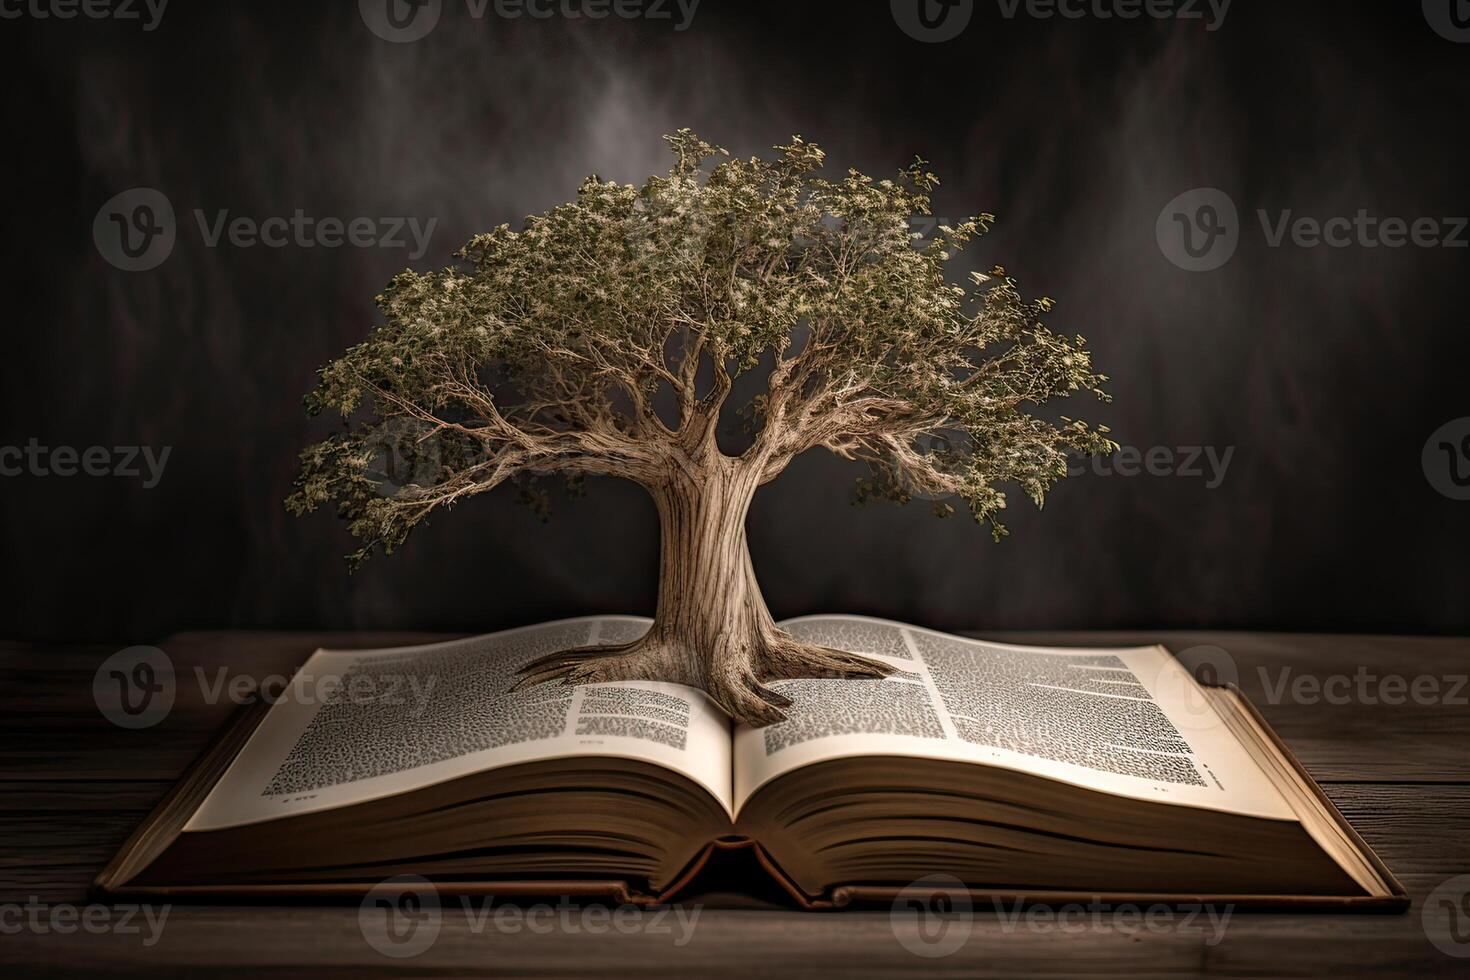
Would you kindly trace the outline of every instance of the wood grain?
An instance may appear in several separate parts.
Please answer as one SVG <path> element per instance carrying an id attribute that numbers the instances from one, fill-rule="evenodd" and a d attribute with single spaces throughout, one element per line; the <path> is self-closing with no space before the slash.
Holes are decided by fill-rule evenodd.
<path id="1" fill-rule="evenodd" d="M 582 972 L 747 978 L 767 972 L 799 977 L 922 973 L 929 976 L 1104 975 L 1316 976 L 1349 973 L 1468 975 L 1470 960 L 1448 957 L 1431 944 L 1422 925 L 1422 901 L 1441 881 L 1470 871 L 1470 712 L 1458 704 L 1304 703 L 1266 696 L 1284 668 L 1321 677 L 1364 670 L 1377 675 L 1449 677 L 1470 672 L 1470 641 L 1454 639 L 1227 633 L 1050 634 L 995 634 L 1008 641 L 1101 646 L 1161 642 L 1178 651 L 1211 644 L 1228 652 L 1244 688 L 1357 829 L 1403 881 L 1416 903 L 1406 915 L 1232 915 L 1217 943 L 1209 927 L 1145 929 L 1104 919 L 1073 932 L 1009 922 L 994 909 L 975 909 L 968 939 L 954 955 L 921 959 L 914 923 L 879 910 L 822 915 L 779 909 L 732 909 L 739 896 L 707 894 L 691 898 L 685 916 L 700 908 L 686 943 L 678 927 L 625 932 L 498 930 L 451 905 L 442 912 L 439 936 L 428 951 L 408 961 L 385 958 L 364 940 L 356 907 L 174 906 L 155 945 L 143 945 L 148 933 L 57 934 L 29 929 L 0 937 L 0 963 L 9 975 L 57 975 L 100 969 L 121 975 L 254 975 L 264 972 L 313 975 L 558 976 Z M 389 646 L 445 638 L 424 634 L 200 634 L 179 635 L 164 642 L 181 679 L 174 711 L 155 728 L 130 733 L 107 724 L 91 700 L 92 673 L 114 648 L 0 645 L 0 693 L 7 707 L 0 728 L 0 809 L 5 844 L 0 851 L 0 903 L 85 903 L 91 878 L 234 707 L 227 699 L 211 703 L 194 680 L 193 668 L 257 677 L 291 670 L 317 647 Z"/>

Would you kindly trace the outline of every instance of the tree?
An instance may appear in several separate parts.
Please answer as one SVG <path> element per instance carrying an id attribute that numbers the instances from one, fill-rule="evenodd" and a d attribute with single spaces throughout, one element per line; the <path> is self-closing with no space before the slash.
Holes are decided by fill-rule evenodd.
<path id="1" fill-rule="evenodd" d="M 725 159 L 727 152 L 683 130 L 666 138 L 676 157 L 673 168 L 638 187 L 589 176 L 574 201 L 471 239 L 443 271 L 400 273 L 377 301 L 385 322 L 322 372 L 306 406 L 341 412 L 345 431 L 307 449 L 289 508 L 300 514 L 333 500 L 363 545 L 350 559 L 355 565 L 379 548 L 390 553 L 433 512 L 512 480 L 538 508 L 546 503 L 537 476 L 616 476 L 636 482 L 653 495 L 661 527 L 659 591 L 653 627 L 636 643 L 562 651 L 526 667 L 522 684 L 657 679 L 699 687 L 735 719 L 759 725 L 779 720 L 790 701 L 764 684 L 796 677 L 882 678 L 891 668 L 870 658 L 798 642 L 775 626 L 752 569 L 744 523 L 753 495 L 799 455 L 817 447 L 868 464 L 859 499 L 925 497 L 943 517 L 960 501 L 1000 539 L 1004 484 L 1018 484 L 1040 507 L 1046 490 L 1066 473 L 1067 452 L 1111 452 L 1105 429 L 1063 417 L 1052 422 L 1027 410 L 1081 389 L 1106 400 L 1083 340 L 1051 332 L 1040 322 L 1050 300 L 1025 301 L 1004 270 L 970 274 L 967 287 L 946 280 L 946 264 L 994 219 L 987 214 L 938 230 L 927 244 L 911 229 L 914 217 L 928 215 L 937 178 L 918 159 L 894 180 L 876 181 L 854 170 L 835 182 L 817 175 L 825 154 L 797 136 L 771 159 Z M 742 407 L 749 445 L 736 455 L 722 450 L 716 435 L 737 375 L 762 371 L 765 390 Z M 386 439 L 420 477 L 404 486 L 384 479 L 373 463 Z"/>

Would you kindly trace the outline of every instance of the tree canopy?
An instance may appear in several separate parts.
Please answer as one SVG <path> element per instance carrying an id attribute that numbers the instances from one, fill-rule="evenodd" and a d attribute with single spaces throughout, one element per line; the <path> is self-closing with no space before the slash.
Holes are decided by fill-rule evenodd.
<path id="1" fill-rule="evenodd" d="M 946 266 L 994 221 L 989 213 L 937 229 L 928 242 L 912 229 L 915 216 L 929 216 L 937 180 L 921 158 L 891 179 L 877 180 L 851 169 L 839 180 L 822 177 L 823 150 L 797 136 L 768 158 L 741 159 L 683 129 L 666 139 L 676 158 L 670 170 L 636 186 L 589 176 L 571 202 L 472 238 L 443 270 L 401 272 L 377 299 L 384 323 L 322 371 L 307 408 L 343 415 L 344 430 L 305 450 L 290 508 L 299 513 L 333 501 L 362 545 L 352 561 L 395 548 L 434 511 L 511 480 L 537 500 L 527 477 L 613 475 L 639 482 L 655 493 L 668 479 L 695 479 L 719 449 L 714 437 L 736 376 L 766 371 L 765 390 L 742 408 L 754 436 L 737 461 L 764 484 L 805 451 L 820 448 L 869 464 L 860 498 L 929 499 L 942 516 L 960 502 L 999 539 L 1007 485 L 1017 486 L 1040 506 L 1049 487 L 1066 473 L 1068 452 L 1111 452 L 1106 427 L 1034 412 L 1044 401 L 1082 391 L 1107 399 L 1082 337 L 1053 332 L 1042 323 L 1053 303 L 1026 299 L 1002 268 L 951 282 Z M 407 459 L 415 483 L 387 483 L 374 463 L 387 446 Z"/>

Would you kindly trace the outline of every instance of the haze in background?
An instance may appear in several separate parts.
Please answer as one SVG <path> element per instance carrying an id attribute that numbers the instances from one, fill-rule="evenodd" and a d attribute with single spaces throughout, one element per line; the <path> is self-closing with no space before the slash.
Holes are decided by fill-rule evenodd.
<path id="1" fill-rule="evenodd" d="M 442 266 L 469 235 L 568 200 L 587 172 L 634 183 L 670 165 L 660 135 L 685 125 L 743 155 L 800 134 L 825 146 L 831 166 L 887 176 L 921 153 L 943 180 L 935 210 L 946 219 L 992 210 L 999 223 L 970 253 L 978 267 L 1002 263 L 1027 292 L 1057 299 L 1053 327 L 1086 335 L 1117 401 L 1070 406 L 1139 450 L 1209 448 L 1229 465 L 1197 475 L 1080 475 L 1055 489 L 1043 515 L 1014 493 L 1003 544 L 964 518 L 934 519 L 926 506 L 850 508 L 854 466 L 813 453 L 758 495 L 749 523 L 757 573 L 777 617 L 836 610 L 885 616 L 943 629 L 1217 627 L 1459 633 L 1470 629 L 1470 505 L 1437 494 L 1420 466 L 1428 434 L 1470 411 L 1464 302 L 1470 249 L 1271 247 L 1257 215 L 1445 217 L 1470 214 L 1466 151 L 1455 142 L 1470 104 L 1470 47 L 1439 38 L 1412 4 L 1350 13 L 1337 4 L 1234 5 L 1218 30 L 1176 21 L 1008 20 L 983 2 L 958 40 L 926 45 L 902 33 L 884 5 L 702 2 L 687 31 L 655 20 L 476 20 L 449 0 L 440 24 L 421 42 L 391 45 L 368 32 L 351 2 L 314 12 L 253 3 L 171 6 L 154 32 L 112 23 L 17 22 L 4 104 L 21 148 L 8 162 L 13 259 L 0 444 L 172 446 L 159 486 L 121 478 L 0 478 L 0 548 L 9 627 L 21 636 L 142 642 L 179 629 L 287 626 L 485 630 L 592 612 L 649 613 L 654 602 L 657 528 L 651 504 L 635 486 L 595 480 L 544 527 L 506 491 L 477 497 L 418 531 L 405 550 L 348 578 L 346 529 L 326 513 L 298 521 L 283 510 L 299 450 L 331 429 L 300 410 L 317 368 L 367 334 L 374 295 L 401 268 Z M 401 248 L 207 247 L 195 218 L 291 216 L 298 207 L 311 217 L 406 216 L 437 223 L 422 259 Z M 178 244 L 157 270 L 125 274 L 101 259 L 90 233 L 99 206 L 137 185 L 162 190 L 178 215 Z M 1196 186 L 1222 188 L 1239 210 L 1236 254 L 1215 272 L 1183 272 L 1155 244 L 1155 224 L 1165 203 Z"/>

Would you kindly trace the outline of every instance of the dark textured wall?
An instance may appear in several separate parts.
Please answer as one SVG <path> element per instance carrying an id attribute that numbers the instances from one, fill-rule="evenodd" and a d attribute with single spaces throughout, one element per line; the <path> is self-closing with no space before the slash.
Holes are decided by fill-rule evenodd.
<path id="1" fill-rule="evenodd" d="M 1015 499 L 1004 544 L 965 520 L 936 521 L 924 507 L 851 509 L 852 468 L 830 457 L 806 456 L 758 496 L 749 524 L 758 571 L 777 615 L 850 610 L 952 628 L 1159 626 L 1446 632 L 1470 630 L 1470 509 L 1420 457 L 1432 431 L 1470 413 L 1465 297 L 1470 248 L 1273 245 L 1255 213 L 1438 220 L 1470 214 L 1464 124 L 1470 104 L 1470 46 L 1437 34 L 1418 5 L 1238 0 L 1214 31 L 1201 21 L 1005 17 L 1006 4 L 976 1 L 970 26 L 948 43 L 921 43 L 900 30 L 887 4 L 703 1 L 685 30 L 666 19 L 473 19 L 462 0 L 446 0 L 439 26 L 417 43 L 390 44 L 369 31 L 355 3 L 172 3 L 159 22 L 3 20 L 7 248 L 0 445 L 172 447 L 161 479 L 23 474 L 0 478 L 3 633 L 140 642 L 191 627 L 378 626 L 480 630 L 593 611 L 647 612 L 653 604 L 656 527 L 651 506 L 631 485 L 601 481 L 544 527 L 507 492 L 479 497 L 419 532 L 403 553 L 346 576 L 347 533 L 328 513 L 298 521 L 283 511 L 299 448 L 327 430 L 299 409 L 315 369 L 370 329 L 373 294 L 401 267 L 441 265 L 468 235 L 565 200 L 588 171 L 631 182 L 668 166 L 659 135 L 685 125 L 744 154 L 799 133 L 824 145 L 832 165 L 888 174 L 922 153 L 944 180 L 935 210 L 948 217 L 993 210 L 1000 222 L 974 252 L 1060 302 L 1054 325 L 1086 334 L 1117 401 L 1076 412 L 1109 423 L 1130 447 L 1208 447 L 1230 461 L 1222 476 L 1084 474 L 1056 489 L 1043 514 Z M 428 248 L 208 246 L 194 217 L 292 215 L 436 220 Z M 123 272 L 102 257 L 93 221 L 112 196 L 138 186 L 162 192 L 178 216 L 174 251 L 152 271 Z M 1194 187 L 1219 187 L 1238 209 L 1233 257 L 1212 272 L 1181 270 L 1155 239 L 1161 208 Z"/>

